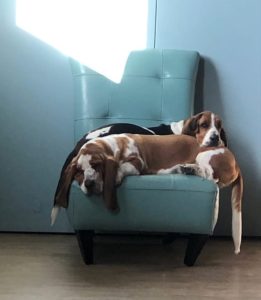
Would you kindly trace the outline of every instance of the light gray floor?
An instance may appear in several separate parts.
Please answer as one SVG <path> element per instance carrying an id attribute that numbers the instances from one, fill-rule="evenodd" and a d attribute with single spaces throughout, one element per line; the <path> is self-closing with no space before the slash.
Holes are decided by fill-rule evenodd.
<path id="1" fill-rule="evenodd" d="M 249 299 L 261 299 L 261 240 L 255 240 L 243 241 L 241 254 L 237 257 L 233 253 L 232 240 L 210 240 L 205 247 L 194 268 L 183 266 L 183 257 L 185 249 L 185 239 L 180 239 L 170 246 L 162 246 L 159 238 L 130 238 L 100 237 L 95 240 L 95 253 L 96 265 L 88 266 L 84 265 L 81 258 L 75 236 L 65 235 L 8 234 L 7 234 L 0 234 L 0 300 L 42 300 L 50 300 L 113 299 Z"/>

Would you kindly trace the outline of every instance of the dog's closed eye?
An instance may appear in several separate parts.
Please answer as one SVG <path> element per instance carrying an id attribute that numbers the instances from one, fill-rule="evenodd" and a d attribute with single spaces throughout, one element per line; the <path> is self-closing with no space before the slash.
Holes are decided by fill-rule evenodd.
<path id="1" fill-rule="evenodd" d="M 97 171 L 101 170 L 103 165 L 102 162 L 98 162 L 94 163 L 91 163 L 92 170 L 93 168 L 96 172 Z"/>
<path id="2" fill-rule="evenodd" d="M 205 129 L 209 127 L 209 124 L 205 122 L 204 122 L 200 124 L 200 128 L 201 127 Z"/>
<path id="3" fill-rule="evenodd" d="M 222 121 L 218 120 L 216 121 L 216 125 L 215 125 L 218 130 L 220 130 L 222 126 L 221 122 Z"/>
<path id="4" fill-rule="evenodd" d="M 74 176 L 74 179 L 80 184 L 83 182 L 84 178 L 84 173 L 82 169 L 77 169 L 77 170 Z"/>

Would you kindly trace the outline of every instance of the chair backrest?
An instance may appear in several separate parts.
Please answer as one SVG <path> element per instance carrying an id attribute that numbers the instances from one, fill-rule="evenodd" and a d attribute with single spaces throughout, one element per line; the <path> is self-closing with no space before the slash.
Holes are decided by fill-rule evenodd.
<path id="1" fill-rule="evenodd" d="M 195 84 L 199 60 L 199 54 L 194 51 L 148 49 L 150 50 L 135 51 L 131 52 L 127 61 L 122 79 L 119 84 L 113 82 L 101 75 L 71 59 L 72 72 L 74 77 L 75 103 L 75 139 L 76 141 L 85 133 L 90 130 L 106 124 L 121 122 L 128 123 L 132 123 L 144 126 L 156 126 L 162 123 L 166 123 L 183 119 L 190 117 L 193 112 Z"/>

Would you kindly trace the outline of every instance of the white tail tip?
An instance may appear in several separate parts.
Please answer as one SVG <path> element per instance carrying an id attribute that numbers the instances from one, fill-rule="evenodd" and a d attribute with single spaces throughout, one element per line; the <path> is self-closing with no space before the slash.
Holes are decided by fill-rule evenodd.
<path id="1" fill-rule="evenodd" d="M 236 249 L 234 253 L 237 255 L 240 253 L 240 249 Z"/>
<path id="2" fill-rule="evenodd" d="M 237 211 L 236 209 L 233 209 L 232 220 L 232 233 L 234 244 L 235 251 L 234 252 L 235 254 L 239 254 L 240 252 L 241 243 L 242 233 L 242 213 Z"/>
<path id="3" fill-rule="evenodd" d="M 54 206 L 51 213 L 51 226 L 53 226 L 55 222 L 57 217 L 60 210 L 60 207 L 56 206 Z"/>

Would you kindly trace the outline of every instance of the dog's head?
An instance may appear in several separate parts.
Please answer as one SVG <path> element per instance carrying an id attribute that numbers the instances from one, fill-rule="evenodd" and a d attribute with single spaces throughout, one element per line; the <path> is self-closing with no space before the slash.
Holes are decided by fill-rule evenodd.
<path id="1" fill-rule="evenodd" d="M 89 153 L 88 148 L 82 149 L 80 154 L 76 162 L 76 170 L 73 178 L 77 181 L 80 186 L 82 191 L 86 194 L 90 195 L 95 194 L 101 194 L 103 190 L 103 180 L 105 171 L 104 168 L 105 155 L 101 153 Z"/>
<path id="2" fill-rule="evenodd" d="M 220 118 L 215 114 L 209 111 L 205 111 L 196 115 L 189 119 L 184 121 L 184 125 L 182 130 L 182 134 L 190 135 L 196 137 L 196 138 L 201 146 L 210 147 L 214 147 L 223 145 L 227 147 L 227 141 L 225 132 L 222 126 L 222 122 Z"/>
<path id="3" fill-rule="evenodd" d="M 70 188 L 73 180 L 76 180 L 84 193 L 88 195 L 97 194 L 97 195 L 102 194 L 107 208 L 111 210 L 115 210 L 118 209 L 116 195 L 116 184 L 115 182 L 118 168 L 118 164 L 113 158 L 113 157 L 107 154 L 105 149 L 99 143 L 89 142 L 84 145 L 76 156 L 68 166 L 64 173 L 63 183 L 59 193 L 56 198 L 56 202 L 61 202 L 64 198 L 67 201 Z"/>

